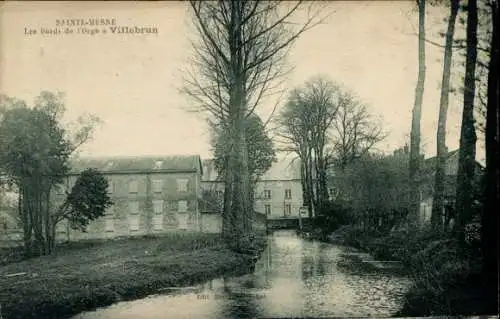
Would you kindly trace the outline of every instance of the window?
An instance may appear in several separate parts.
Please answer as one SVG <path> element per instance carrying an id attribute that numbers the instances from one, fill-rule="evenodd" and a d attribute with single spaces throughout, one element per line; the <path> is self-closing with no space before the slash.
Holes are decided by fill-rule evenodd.
<path id="1" fill-rule="evenodd" d="M 114 164 L 113 162 L 107 162 L 105 168 L 105 170 L 110 170 Z"/>
<path id="2" fill-rule="evenodd" d="M 114 232 L 114 207 L 112 206 L 108 208 L 105 214 L 105 231 L 108 232 Z"/>
<path id="3" fill-rule="evenodd" d="M 181 214 L 179 215 L 178 216 L 178 225 L 179 229 L 183 229 L 184 230 L 188 228 L 187 226 L 188 222 L 188 218 L 187 214 Z"/>
<path id="4" fill-rule="evenodd" d="M 162 214 L 158 214 L 153 217 L 153 230 L 163 230 L 163 220 L 164 216 Z"/>
<path id="5" fill-rule="evenodd" d="M 136 181 L 130 181 L 129 184 L 129 193 L 138 193 L 138 182 Z"/>
<path id="6" fill-rule="evenodd" d="M 108 194 L 112 194 L 114 191 L 114 181 L 112 180 L 108 180 L 108 191 L 107 189 Z"/>
<path id="7" fill-rule="evenodd" d="M 114 230 L 114 219 L 112 215 L 108 216 L 106 216 L 105 223 L 105 231 L 108 232 L 113 232 Z"/>
<path id="8" fill-rule="evenodd" d="M 139 212 L 139 202 L 135 201 L 131 202 L 129 202 L 128 205 L 129 213 L 132 214 L 138 214 Z"/>
<path id="9" fill-rule="evenodd" d="M 163 180 L 153 180 L 152 183 L 152 187 L 153 193 L 162 193 L 163 191 Z"/>
<path id="10" fill-rule="evenodd" d="M 163 161 L 159 160 L 160 161 L 156 161 L 154 165 L 154 169 L 161 169 L 163 165 Z"/>
<path id="11" fill-rule="evenodd" d="M 178 202 L 178 212 L 187 212 L 187 201 L 183 200 L 179 201 Z"/>
<path id="12" fill-rule="evenodd" d="M 153 203 L 153 210 L 155 214 L 161 214 L 163 213 L 163 209 L 164 201 L 162 200 L 154 200 Z"/>
<path id="13" fill-rule="evenodd" d="M 177 179 L 177 188 L 179 192 L 187 192 L 188 190 L 188 180 L 186 179 Z"/>
<path id="14" fill-rule="evenodd" d="M 129 227 L 130 231 L 138 231 L 139 229 L 139 216 L 131 216 L 129 219 Z"/>
<path id="15" fill-rule="evenodd" d="M 291 189 L 285 189 L 285 199 L 290 199 L 292 198 L 292 194 Z"/>
<path id="16" fill-rule="evenodd" d="M 264 190 L 264 199 L 271 199 L 271 190 Z"/>
<path id="17" fill-rule="evenodd" d="M 270 215 L 271 213 L 271 205 L 266 205 L 264 206 L 265 210 L 265 213 L 266 215 Z"/>
<path id="18" fill-rule="evenodd" d="M 290 216 L 291 214 L 291 204 L 286 204 L 285 207 L 284 215 L 286 216 Z"/>

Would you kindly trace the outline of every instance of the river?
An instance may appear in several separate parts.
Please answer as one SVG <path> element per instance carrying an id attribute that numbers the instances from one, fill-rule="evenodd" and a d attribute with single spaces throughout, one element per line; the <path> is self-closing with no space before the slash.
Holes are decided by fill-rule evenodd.
<path id="1" fill-rule="evenodd" d="M 72 318 L 88 319 L 97 318 L 208 318 L 311 317 L 341 317 L 390 316 L 397 312 L 401 306 L 403 296 L 411 283 L 409 279 L 403 276 L 384 273 L 358 271 L 354 269 L 347 271 L 337 263 L 342 261 L 350 254 L 357 254 L 349 248 L 335 245 L 301 239 L 290 231 L 278 231 L 268 237 L 269 242 L 253 273 L 242 276 L 215 279 L 198 286 L 173 289 L 165 289 L 164 293 L 133 301 L 117 303 L 111 306 L 80 314 Z"/>

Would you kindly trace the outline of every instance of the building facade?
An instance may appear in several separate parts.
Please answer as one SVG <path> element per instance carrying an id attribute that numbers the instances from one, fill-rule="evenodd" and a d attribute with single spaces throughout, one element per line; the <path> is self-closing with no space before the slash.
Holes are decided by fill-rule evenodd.
<path id="1" fill-rule="evenodd" d="M 90 223 L 85 232 L 73 230 L 63 221 L 58 225 L 57 238 L 73 240 L 97 238 L 108 238 L 166 233 L 176 231 L 202 231 L 202 222 L 199 209 L 199 201 L 201 194 L 201 186 L 202 168 L 200 156 L 172 156 L 168 157 L 124 157 L 79 159 L 72 163 L 72 173 L 67 177 L 65 185 L 54 191 L 53 198 L 54 202 L 59 203 L 64 200 L 66 192 L 72 188 L 83 169 L 92 168 L 98 169 L 108 180 L 109 186 L 108 192 L 114 204 L 107 210 L 104 216 Z"/>
<path id="2" fill-rule="evenodd" d="M 266 215 L 268 219 L 291 218 L 297 218 L 299 215 L 299 210 L 302 205 L 302 191 L 300 175 L 300 163 L 299 159 L 289 157 L 287 158 L 279 158 L 265 174 L 261 177 L 257 183 L 254 196 L 255 201 L 254 206 L 254 210 L 259 213 Z M 214 194 L 220 203 L 222 203 L 224 187 L 224 183 L 219 179 L 212 160 L 208 159 L 203 161 L 203 170 L 202 187 L 204 192 Z M 220 204 L 217 209 L 222 209 Z"/>

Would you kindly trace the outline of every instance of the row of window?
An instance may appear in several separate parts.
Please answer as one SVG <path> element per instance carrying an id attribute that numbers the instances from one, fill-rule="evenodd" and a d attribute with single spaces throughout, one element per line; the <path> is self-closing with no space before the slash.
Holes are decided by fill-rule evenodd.
<path id="1" fill-rule="evenodd" d="M 153 193 L 162 193 L 164 189 L 164 180 L 162 179 L 156 179 L 151 181 L 151 189 Z M 178 179 L 176 180 L 177 184 L 177 188 L 178 192 L 187 192 L 188 190 L 188 184 L 189 180 L 187 179 Z M 138 193 L 138 187 L 139 189 L 138 181 L 133 180 L 131 181 L 130 181 L 128 185 L 128 189 L 129 193 Z M 114 190 L 114 185 L 113 181 L 109 181 L 109 188 L 108 192 L 113 194 Z"/>
<path id="2" fill-rule="evenodd" d="M 266 199 L 271 199 L 272 195 L 271 190 L 264 190 L 263 194 L 263 198 Z M 292 198 L 292 194 L 291 189 L 285 189 L 285 199 L 290 199 Z"/>
<path id="3" fill-rule="evenodd" d="M 291 204 L 285 204 L 284 209 L 284 213 L 283 211 L 284 216 L 290 216 L 291 214 L 292 209 L 291 208 Z M 271 215 L 272 210 L 271 209 L 271 205 L 267 204 L 265 206 L 264 204 L 265 214 L 267 215 Z"/>
<path id="4" fill-rule="evenodd" d="M 129 231 L 140 231 L 140 216 L 130 216 L 128 220 L 129 222 Z M 153 218 L 153 230 L 164 230 L 164 222 L 163 215 L 158 215 Z M 105 232 L 115 232 L 114 218 L 107 218 L 105 221 Z M 183 216 L 181 215 L 178 219 L 178 229 L 187 229 L 187 215 Z"/>
<path id="5" fill-rule="evenodd" d="M 164 187 L 164 180 L 160 179 L 156 179 L 151 182 L 152 193 L 163 193 Z M 177 179 L 177 192 L 188 192 L 188 186 L 189 180 L 187 179 Z M 139 184 L 137 180 L 133 180 L 128 183 L 128 192 L 132 194 L 137 194 L 139 191 Z M 109 179 L 108 186 L 108 193 L 112 193 L 115 191 L 114 186 L 114 181 Z M 61 186 L 58 190 L 58 194 L 61 195 L 65 193 L 65 189 Z"/>
<path id="6" fill-rule="evenodd" d="M 263 199 L 269 200 L 272 196 L 271 190 L 264 190 L 263 193 Z M 292 199 L 292 193 L 291 189 L 285 189 L 285 199 Z M 216 191 L 216 195 L 220 198 L 222 198 L 223 194 L 223 191 L 218 191 L 220 190 Z"/>
<path id="7" fill-rule="evenodd" d="M 154 200 L 152 201 L 153 207 L 153 212 L 156 214 L 162 214 L 164 211 L 164 200 Z M 131 201 L 129 202 L 128 203 L 128 212 L 131 214 L 139 214 L 139 202 L 137 201 Z M 177 211 L 180 212 L 187 212 L 188 210 L 188 206 L 187 201 L 183 200 L 179 200 L 181 201 L 177 201 Z M 108 210 L 107 214 L 112 215 L 113 215 L 113 206 L 111 206 Z"/>
<path id="8" fill-rule="evenodd" d="M 271 190 L 264 190 L 263 195 L 263 199 L 271 199 L 272 197 L 272 195 Z M 291 189 L 285 189 L 284 195 L 285 199 L 292 199 L 292 193 Z"/>

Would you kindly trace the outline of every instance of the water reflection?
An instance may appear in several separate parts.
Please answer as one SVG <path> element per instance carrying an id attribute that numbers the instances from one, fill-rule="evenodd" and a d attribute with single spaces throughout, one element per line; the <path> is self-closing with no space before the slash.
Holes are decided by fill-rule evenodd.
<path id="1" fill-rule="evenodd" d="M 402 295 L 410 283 L 408 279 L 386 275 L 368 275 L 361 273 L 347 273 L 337 267 L 337 262 L 342 259 L 346 248 L 322 243 L 302 240 L 292 232 L 281 231 L 269 236 L 268 246 L 257 263 L 254 272 L 243 276 L 219 278 L 198 286 L 196 290 L 181 290 L 165 295 L 159 295 L 136 301 L 119 303 L 107 308 L 82 314 L 74 318 L 157 318 L 161 317 L 176 318 L 234 318 L 322 316 L 389 316 L 398 310 Z"/>

